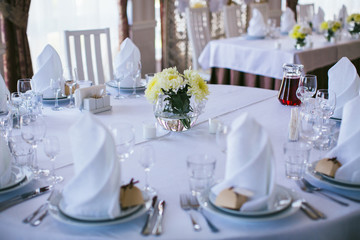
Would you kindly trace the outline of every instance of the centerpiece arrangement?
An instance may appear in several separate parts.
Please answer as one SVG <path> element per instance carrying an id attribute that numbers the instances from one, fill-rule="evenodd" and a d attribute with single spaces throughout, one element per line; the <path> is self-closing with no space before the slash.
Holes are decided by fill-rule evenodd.
<path id="1" fill-rule="evenodd" d="M 168 130 L 175 131 L 184 131 L 190 129 L 196 121 L 199 115 L 201 114 L 206 102 L 209 91 L 206 83 L 197 72 L 190 69 L 186 70 L 181 74 L 177 71 L 176 67 L 164 69 L 162 72 L 156 74 L 150 81 L 145 92 L 145 95 L 148 101 L 154 104 L 154 114 L 161 126 Z"/>
<path id="2" fill-rule="evenodd" d="M 321 23 L 320 28 L 321 30 L 325 31 L 325 38 L 326 38 L 328 42 L 335 41 L 335 35 L 338 30 L 341 29 L 341 23 L 338 21 L 325 21 Z"/>
<path id="3" fill-rule="evenodd" d="M 306 37 L 312 33 L 311 27 L 307 24 L 296 24 L 293 28 L 289 33 L 289 36 L 294 39 L 296 40 L 295 47 L 297 49 L 302 49 L 305 47 L 306 43 Z"/>
<path id="4" fill-rule="evenodd" d="M 359 13 L 355 13 L 348 16 L 347 21 L 349 25 L 349 31 L 353 38 L 359 38 L 360 34 L 360 15 Z"/>

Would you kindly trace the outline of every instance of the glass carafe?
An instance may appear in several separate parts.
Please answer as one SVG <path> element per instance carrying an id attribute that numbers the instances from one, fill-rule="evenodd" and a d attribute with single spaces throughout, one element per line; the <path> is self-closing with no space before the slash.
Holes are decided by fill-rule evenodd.
<path id="1" fill-rule="evenodd" d="M 278 98 L 281 104 L 286 105 L 292 105 L 290 106 L 300 105 L 301 103 L 300 99 L 297 98 L 296 93 L 301 75 L 303 70 L 303 65 L 299 64 L 284 64 L 283 67 L 283 77 L 278 96 Z"/>

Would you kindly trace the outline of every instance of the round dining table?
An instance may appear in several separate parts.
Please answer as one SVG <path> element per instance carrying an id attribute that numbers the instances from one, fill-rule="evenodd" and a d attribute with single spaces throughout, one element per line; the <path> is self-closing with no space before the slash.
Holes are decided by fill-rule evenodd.
<path id="1" fill-rule="evenodd" d="M 288 139 L 288 129 L 291 107 L 281 105 L 277 98 L 277 91 L 257 88 L 223 85 L 209 85 L 210 94 L 204 110 L 193 127 L 185 132 L 162 132 L 155 138 L 143 139 L 143 121 L 156 121 L 153 112 L 153 107 L 144 96 L 137 98 L 114 99 L 111 95 L 112 110 L 95 114 L 96 118 L 106 125 L 118 122 L 127 122 L 132 124 L 135 130 L 135 152 L 122 165 L 122 182 L 129 182 L 131 178 L 139 180 L 138 187 L 144 187 L 145 173 L 138 161 L 135 154 L 138 147 L 148 144 L 155 148 L 156 162 L 150 172 L 149 183 L 156 190 L 159 200 L 166 200 L 163 222 L 163 234 L 157 235 L 142 236 L 141 231 L 146 219 L 146 214 L 118 224 L 80 225 L 60 221 L 49 214 L 37 228 L 21 221 L 47 200 L 49 193 L 23 202 L 5 210 L 0 213 L 0 225 L 1 239 L 152 239 L 360 239 L 360 203 L 340 198 L 350 206 L 342 206 L 316 193 L 302 192 L 294 180 L 286 178 L 283 150 L 283 145 Z M 281 212 L 267 217 L 249 218 L 211 211 L 205 208 L 204 213 L 220 231 L 216 233 L 212 232 L 200 212 L 192 211 L 192 214 L 202 227 L 201 231 L 194 231 L 188 213 L 180 208 L 179 194 L 190 192 L 186 162 L 188 156 L 196 154 L 207 154 L 216 157 L 215 181 L 221 181 L 224 176 L 227 156 L 216 142 L 216 135 L 209 132 L 209 118 L 215 118 L 226 124 L 230 124 L 244 113 L 248 113 L 268 132 L 274 152 L 276 163 L 275 183 L 290 190 L 300 199 L 304 199 L 326 215 L 326 219 L 312 220 L 298 208 L 287 214 Z M 51 110 L 51 104 L 44 104 L 43 117 L 47 126 L 47 136 L 54 135 L 60 139 L 61 151 L 56 160 L 56 174 L 63 176 L 65 180 L 55 187 L 60 190 L 74 177 L 74 161 L 71 153 L 76 150 L 70 144 L 71 133 L 68 129 L 86 113 L 75 108 L 56 111 Z M 33 180 L 24 187 L 0 195 L 0 202 L 47 184 L 45 178 L 38 180 Z M 41 142 L 38 149 L 39 166 L 43 168 L 50 168 L 50 162 L 43 149 Z M 320 155 L 316 150 L 311 152 L 310 162 L 316 161 Z M 108 87 L 108 91 L 113 94 L 116 90 Z M 355 196 L 360 197 L 355 191 Z"/>

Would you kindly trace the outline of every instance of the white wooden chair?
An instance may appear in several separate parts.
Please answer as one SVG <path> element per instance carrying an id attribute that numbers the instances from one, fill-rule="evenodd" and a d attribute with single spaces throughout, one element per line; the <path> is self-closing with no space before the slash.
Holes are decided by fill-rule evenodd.
<path id="1" fill-rule="evenodd" d="M 314 4 L 299 4 L 296 9 L 297 11 L 297 19 L 298 23 L 305 22 L 307 22 L 312 21 L 314 14 Z"/>
<path id="2" fill-rule="evenodd" d="M 255 9 L 255 8 L 259 10 L 263 17 L 265 24 L 267 24 L 267 20 L 269 19 L 270 10 L 269 5 L 269 3 L 250 3 L 249 10 L 249 16 L 248 20 L 249 22 L 252 16 L 253 9 Z"/>
<path id="3" fill-rule="evenodd" d="M 71 70 L 76 67 L 77 68 L 78 78 L 81 80 L 91 80 L 95 85 L 104 83 L 108 80 L 111 80 L 113 76 L 113 68 L 109 28 L 105 28 L 103 29 L 82 30 L 76 31 L 65 31 L 65 43 L 67 59 L 67 63 L 70 71 Z"/>
<path id="4" fill-rule="evenodd" d="M 225 6 L 223 7 L 224 19 L 224 23 L 225 33 L 227 38 L 239 36 L 242 34 L 244 30 L 244 26 L 242 26 L 242 20 L 241 22 L 242 12 L 242 6 L 240 5 L 228 5 L 230 6 Z"/>

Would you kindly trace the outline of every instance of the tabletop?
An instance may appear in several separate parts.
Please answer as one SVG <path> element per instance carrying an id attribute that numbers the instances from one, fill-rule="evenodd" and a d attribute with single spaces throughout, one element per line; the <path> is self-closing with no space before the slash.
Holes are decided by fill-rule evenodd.
<path id="1" fill-rule="evenodd" d="M 199 58 L 199 62 L 203 69 L 207 69 L 213 67 L 230 69 L 253 74 L 260 75 L 277 79 L 282 79 L 283 74 L 282 67 L 284 63 L 304 64 L 304 73 L 323 67 L 331 65 L 337 62 L 340 58 L 345 56 L 352 60 L 356 59 L 360 57 L 360 40 L 344 39 L 335 43 L 328 43 L 323 35 L 314 34 L 308 37 L 313 44 L 311 48 L 306 48 L 302 50 L 295 50 L 294 46 L 295 40 L 287 36 L 282 36 L 277 39 L 264 38 L 266 39 L 249 40 L 244 36 L 210 41 L 203 50 Z"/>
<path id="2" fill-rule="evenodd" d="M 2 239 L 128 239 L 261 239 L 315 239 L 347 239 L 360 237 L 358 226 L 360 219 L 360 203 L 343 200 L 349 203 L 348 207 L 341 206 L 319 195 L 301 192 L 293 181 L 285 177 L 284 162 L 282 150 L 283 143 L 287 140 L 287 133 L 291 108 L 280 104 L 277 98 L 277 91 L 237 86 L 215 85 L 209 85 L 210 92 L 204 113 L 199 118 L 195 126 L 186 132 L 172 132 L 155 139 L 148 140 L 143 139 L 141 125 L 144 120 L 155 120 L 152 111 L 152 105 L 143 97 L 136 99 L 111 100 L 112 110 L 95 115 L 104 125 L 116 121 L 128 122 L 132 123 L 136 130 L 136 147 L 145 144 L 151 144 L 156 150 L 156 163 L 150 173 L 150 183 L 157 191 L 159 198 L 167 201 L 164 219 L 164 233 L 160 236 L 152 236 L 144 237 L 140 233 L 145 220 L 145 215 L 125 223 L 109 226 L 77 226 L 60 222 L 49 215 L 40 226 L 35 227 L 22 223 L 22 219 L 31 213 L 47 199 L 47 194 L 27 201 L 0 213 L 0 230 Z M 210 134 L 208 130 L 208 119 L 216 117 L 221 121 L 228 124 L 243 113 L 247 113 L 251 115 L 268 131 L 274 151 L 276 162 L 276 183 L 290 189 L 294 190 L 298 196 L 304 198 L 327 215 L 327 219 L 314 221 L 309 219 L 302 211 L 297 211 L 288 216 L 279 215 L 269 219 L 258 219 L 254 221 L 244 218 L 235 218 L 206 211 L 205 213 L 220 230 L 220 233 L 212 233 L 201 215 L 194 211 L 194 215 L 202 226 L 202 231 L 198 232 L 193 231 L 188 214 L 179 207 L 179 194 L 189 192 L 189 186 L 187 178 L 186 161 L 187 156 L 197 153 L 206 153 L 214 156 L 217 160 L 215 175 L 215 180 L 221 180 L 225 174 L 226 156 L 216 143 L 214 134 Z M 62 150 L 56 161 L 56 173 L 63 176 L 66 180 L 57 187 L 61 188 L 69 182 L 74 174 L 73 161 L 68 140 L 71 134 L 68 129 L 83 113 L 76 109 L 66 109 L 56 112 L 51 110 L 47 104 L 43 113 L 47 126 L 47 135 L 54 135 L 59 136 Z M 123 164 L 124 172 L 123 179 L 126 183 L 131 177 L 140 180 L 139 187 L 143 187 L 144 177 L 144 171 L 133 156 Z M 34 181 L 25 187 L 14 192 L 0 195 L 0 202 L 46 183 L 39 181 Z M 40 144 L 38 151 L 40 167 L 48 167 L 49 162 Z M 312 152 L 312 160 L 316 159 L 318 152 Z"/>

